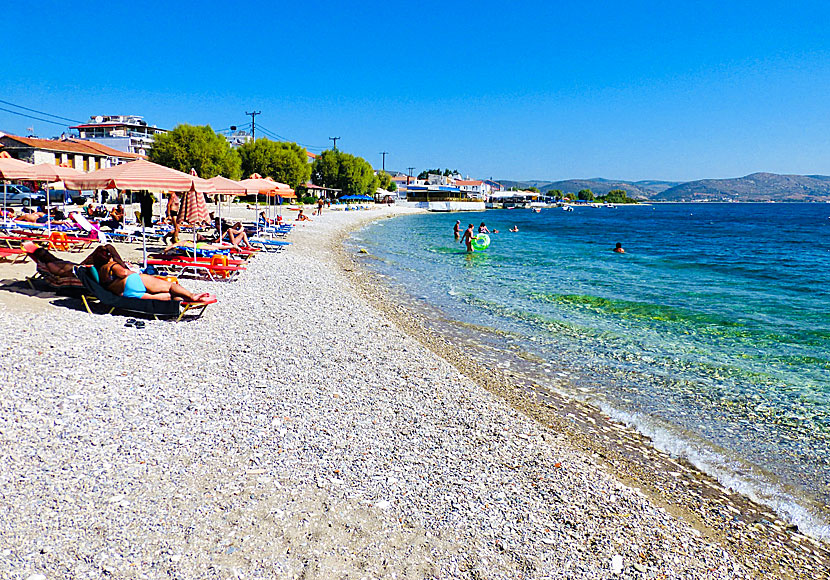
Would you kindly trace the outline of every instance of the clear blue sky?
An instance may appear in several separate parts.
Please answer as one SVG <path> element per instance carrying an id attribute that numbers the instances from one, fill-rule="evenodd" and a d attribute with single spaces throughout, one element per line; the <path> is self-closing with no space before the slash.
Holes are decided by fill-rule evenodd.
<path id="1" fill-rule="evenodd" d="M 0 100 L 82 121 L 95 114 L 139 114 L 150 123 L 170 129 L 178 123 L 209 124 L 217 130 L 251 121 L 245 111 L 262 110 L 257 123 L 272 132 L 318 150 L 339 135 L 338 148 L 360 155 L 380 167 L 380 151 L 388 151 L 387 169 L 451 167 L 473 176 L 520 179 L 557 179 L 579 177 L 682 180 L 738 176 L 757 171 L 830 174 L 830 5 L 824 2 L 521 2 L 290 2 L 99 2 L 8 2 L 3 9 L 4 38 L 0 66 Z M 0 131 L 22 134 L 32 125 L 39 136 L 59 135 L 62 128 L 0 111 Z"/>

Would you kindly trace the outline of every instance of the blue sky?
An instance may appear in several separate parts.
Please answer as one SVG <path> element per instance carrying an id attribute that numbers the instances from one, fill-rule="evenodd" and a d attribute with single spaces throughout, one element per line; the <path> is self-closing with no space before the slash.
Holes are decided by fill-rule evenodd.
<path id="1" fill-rule="evenodd" d="M 0 100 L 81 121 L 95 114 L 139 114 L 150 123 L 170 129 L 178 123 L 209 124 L 217 130 L 251 121 L 245 111 L 262 111 L 256 122 L 272 133 L 310 146 L 312 152 L 330 146 L 329 136 L 341 136 L 338 147 L 381 165 L 380 151 L 388 151 L 387 169 L 451 167 L 476 177 L 549 180 L 577 177 L 684 180 L 744 175 L 756 171 L 830 174 L 830 5 L 818 2 L 526 2 L 513 5 L 505 2 L 247 2 L 100 2 L 14 2 L 2 9 L 6 36 L 0 68 Z M 59 135 L 62 127 L 0 111 L 0 131 L 24 135 L 32 124 L 40 137 Z M 25 112 L 0 102 L 2 108 Z"/>

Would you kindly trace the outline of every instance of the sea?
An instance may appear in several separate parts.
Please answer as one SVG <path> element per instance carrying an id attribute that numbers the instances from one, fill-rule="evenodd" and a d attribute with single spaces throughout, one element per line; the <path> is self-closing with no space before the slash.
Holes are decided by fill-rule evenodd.
<path id="1" fill-rule="evenodd" d="M 492 354 L 490 363 L 505 366 L 524 360 L 521 371 L 546 388 L 590 404 L 649 437 L 656 447 L 683 458 L 731 488 L 770 507 L 804 532 L 826 540 L 830 534 L 830 203 L 695 203 L 591 207 L 561 208 L 489 210 L 483 212 L 414 214 L 379 220 L 354 233 L 347 245 L 379 276 L 398 300 L 472 336 Z M 468 255 L 451 231 L 457 218 L 463 227 L 484 222 L 493 233 L 487 249 Z M 619 241 L 626 253 L 611 251 Z"/>

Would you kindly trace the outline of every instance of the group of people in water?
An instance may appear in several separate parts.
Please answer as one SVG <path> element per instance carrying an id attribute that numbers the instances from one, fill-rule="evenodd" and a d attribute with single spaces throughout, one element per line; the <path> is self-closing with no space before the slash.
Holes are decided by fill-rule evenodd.
<path id="1" fill-rule="evenodd" d="M 461 220 L 456 220 L 453 228 L 454 238 L 460 242 L 466 244 L 466 251 L 470 253 L 474 252 L 473 243 L 473 239 L 479 234 L 500 233 L 498 229 L 489 230 L 483 220 L 479 225 L 477 233 L 474 230 L 474 224 L 470 223 L 462 235 L 461 230 Z M 613 248 L 613 252 L 618 253 L 625 253 L 621 243 L 617 242 L 615 247 Z M 515 225 L 507 231 L 514 233 L 519 231 L 519 227 Z"/>
<path id="2" fill-rule="evenodd" d="M 453 230 L 455 239 L 466 245 L 467 252 L 474 252 L 473 239 L 479 234 L 501 233 L 498 229 L 490 230 L 483 221 L 480 224 L 477 232 L 474 232 L 474 224 L 470 223 L 462 235 L 461 230 L 461 221 L 457 220 L 454 225 Z M 518 226 L 514 226 L 507 231 L 514 233 L 519 231 Z"/>

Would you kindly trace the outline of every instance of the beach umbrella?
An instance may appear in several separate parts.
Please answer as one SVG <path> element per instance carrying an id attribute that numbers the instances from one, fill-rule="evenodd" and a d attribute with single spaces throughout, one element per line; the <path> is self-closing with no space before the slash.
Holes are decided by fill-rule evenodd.
<path id="1" fill-rule="evenodd" d="M 249 190 L 239 182 L 220 176 L 216 176 L 207 180 L 214 185 L 216 196 L 219 201 L 217 205 L 218 209 L 219 225 L 218 229 L 219 239 L 222 240 L 221 217 L 221 196 L 226 196 L 230 197 L 242 195 L 247 195 Z"/>
<path id="2" fill-rule="evenodd" d="M 177 220 L 178 225 L 184 222 L 193 223 L 193 249 L 194 263 L 196 260 L 196 251 L 197 229 L 196 224 L 199 222 L 207 222 L 209 218 L 206 201 L 202 192 L 198 192 L 193 188 L 183 196 Z"/>
<path id="3" fill-rule="evenodd" d="M 79 178 L 86 174 L 73 168 L 60 165 L 54 165 L 47 163 L 33 165 L 37 181 L 44 181 L 45 183 L 47 214 L 47 221 L 49 234 L 51 235 L 51 211 L 50 213 L 51 203 L 49 197 L 49 182 L 57 182 L 64 181 L 64 186 L 66 178 Z M 65 200 L 64 198 L 63 209 L 65 214 Z"/>
<path id="4" fill-rule="evenodd" d="M 186 192 L 192 189 L 202 193 L 212 193 L 214 189 L 212 184 L 205 180 L 195 176 L 153 163 L 142 159 L 102 169 L 75 177 L 63 179 L 69 189 L 111 189 L 143 191 L 158 193 L 169 191 Z"/>
<path id="5" fill-rule="evenodd" d="M 288 186 L 263 177 L 255 172 L 249 178 L 238 182 L 242 185 L 249 191 L 255 192 L 255 219 L 257 235 L 259 234 L 258 203 L 258 196 L 261 194 L 265 195 L 272 191 L 282 188 L 290 189 Z"/>
<path id="6" fill-rule="evenodd" d="M 3 205 L 4 217 L 4 224 L 6 220 L 8 180 L 35 179 L 34 165 L 15 159 L 11 158 L 7 152 L 0 152 L 0 178 L 2 178 L 4 183 Z"/>

